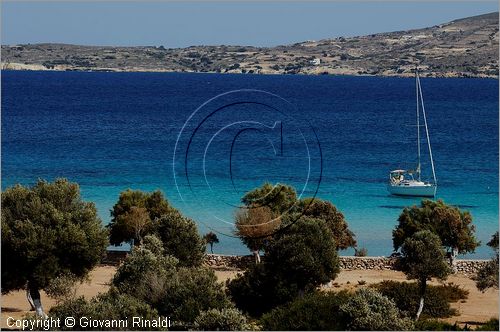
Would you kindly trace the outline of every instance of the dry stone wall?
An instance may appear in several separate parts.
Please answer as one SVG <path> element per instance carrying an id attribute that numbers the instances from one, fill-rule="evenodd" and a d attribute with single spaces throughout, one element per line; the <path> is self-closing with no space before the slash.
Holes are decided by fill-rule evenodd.
<path id="1" fill-rule="evenodd" d="M 378 257 L 366 257 L 342 256 L 340 259 L 340 265 L 341 269 L 350 270 L 397 270 L 398 258 Z M 205 260 L 205 265 L 214 268 L 232 268 L 243 269 L 254 262 L 254 256 L 245 256 L 217 255 L 207 254 Z M 457 272 L 463 274 L 471 276 L 477 273 L 477 272 L 488 260 L 457 260 L 456 262 Z"/>

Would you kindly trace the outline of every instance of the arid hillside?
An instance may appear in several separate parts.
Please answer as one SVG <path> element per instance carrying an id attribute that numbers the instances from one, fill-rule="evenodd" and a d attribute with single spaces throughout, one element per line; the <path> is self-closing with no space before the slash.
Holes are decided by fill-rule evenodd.
<path id="1" fill-rule="evenodd" d="M 249 46 L 195 46 L 184 48 L 166 48 L 162 46 L 111 47 L 53 44 L 1 45 L 2 69 L 28 70 L 130 71 L 248 73 L 281 74 L 333 74 L 399 76 L 409 76 L 417 62 L 424 76 L 454 77 L 498 77 L 499 37 L 498 12 L 483 15 L 461 19 L 431 27 L 422 29 L 375 34 L 366 36 L 345 38 L 341 37 L 316 41 L 307 41 L 299 43 L 268 48 Z"/>

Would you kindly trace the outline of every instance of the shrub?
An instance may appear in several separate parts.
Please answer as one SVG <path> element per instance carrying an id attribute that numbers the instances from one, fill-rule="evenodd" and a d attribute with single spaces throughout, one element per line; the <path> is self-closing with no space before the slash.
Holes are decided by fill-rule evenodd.
<path id="1" fill-rule="evenodd" d="M 260 321 L 264 330 L 318 330 L 346 330 L 347 324 L 344 315 L 339 312 L 339 307 L 349 299 L 349 293 L 343 291 L 338 293 L 330 292 L 326 293 L 317 291 L 298 298 L 294 301 L 276 308 L 269 312 L 263 315 Z"/>
<path id="2" fill-rule="evenodd" d="M 340 305 L 340 310 L 347 318 L 349 330 L 410 330 L 414 327 L 412 322 L 408 317 L 403 317 L 393 301 L 373 289 L 367 288 L 359 289 L 345 304 Z"/>
<path id="3" fill-rule="evenodd" d="M 246 318 L 241 312 L 236 309 L 229 308 L 220 310 L 218 309 L 211 309 L 207 311 L 202 311 L 198 316 L 195 321 L 195 328 L 199 330 L 218 331 L 240 331 L 247 330 L 249 326 L 248 326 Z"/>
<path id="4" fill-rule="evenodd" d="M 445 322 L 433 319 L 430 320 L 426 319 L 421 319 L 415 323 L 415 329 L 421 331 L 462 331 L 471 330 L 469 329 L 463 329 L 459 327 L 456 323 L 452 324 Z"/>
<path id="5" fill-rule="evenodd" d="M 88 301 L 82 297 L 68 300 L 50 309 L 50 316 L 55 319 L 59 318 L 62 322 L 67 317 L 72 316 L 76 321 L 76 325 L 69 330 L 127 330 L 134 329 L 132 322 L 132 317 L 141 317 L 146 320 L 150 320 L 158 318 L 158 313 L 147 304 L 127 294 L 121 294 L 113 288 L 107 293 L 101 294 Z M 100 327 L 90 327 L 83 324 L 88 320 L 85 319 L 79 320 L 83 317 L 94 320 L 101 320 L 105 321 L 118 320 L 128 320 L 127 324 Z M 65 325 L 61 324 L 61 329 L 66 329 Z M 137 327 L 138 331 L 143 328 Z"/>
<path id="6" fill-rule="evenodd" d="M 217 278 L 212 270 L 207 268 L 180 268 L 172 278 L 168 279 L 165 285 L 165 294 L 163 300 L 159 304 L 158 309 L 159 313 L 172 318 L 175 323 L 179 322 L 187 326 L 192 324 L 201 311 L 205 311 L 211 309 L 220 309 L 231 308 L 232 306 L 223 289 L 222 284 L 217 282 Z"/>
<path id="7" fill-rule="evenodd" d="M 66 299 L 73 298 L 76 294 L 76 287 L 79 282 L 81 282 L 81 278 L 78 278 L 71 273 L 67 273 L 57 277 L 58 278 L 52 279 L 50 283 L 45 289 L 46 294 L 50 297 L 56 299 L 57 302 L 60 302 Z"/>
<path id="8" fill-rule="evenodd" d="M 116 273 L 113 283 L 119 291 L 136 297 L 152 306 L 162 315 L 169 316 L 178 327 L 189 327 L 201 311 L 208 310 L 213 308 L 220 309 L 231 307 L 231 304 L 224 292 L 213 271 L 207 268 L 197 267 L 179 267 L 177 259 L 171 256 L 164 256 L 164 250 L 160 240 L 152 236 L 146 236 L 143 247 L 134 249 L 133 253 L 127 257 Z"/>
<path id="9" fill-rule="evenodd" d="M 481 331 L 499 331 L 499 320 L 496 318 L 492 318 L 484 324 L 477 328 L 476 330 Z"/>
<path id="10" fill-rule="evenodd" d="M 450 308 L 450 302 L 455 302 L 467 298 L 469 292 L 456 285 L 451 283 L 444 285 L 436 286 L 428 285 L 425 296 L 425 304 L 422 314 L 422 318 L 443 318 L 450 317 L 457 314 L 457 310 Z M 419 303 L 418 285 L 415 283 L 391 281 L 384 281 L 372 286 L 381 293 L 394 301 L 399 309 L 409 315 L 413 315 L 417 311 Z"/>

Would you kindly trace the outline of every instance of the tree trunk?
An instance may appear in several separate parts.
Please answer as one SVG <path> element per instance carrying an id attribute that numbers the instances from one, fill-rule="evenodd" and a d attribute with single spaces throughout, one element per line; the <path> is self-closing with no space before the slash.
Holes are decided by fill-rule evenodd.
<path id="1" fill-rule="evenodd" d="M 36 315 L 46 320 L 47 316 L 43 310 L 43 308 L 41 302 L 41 298 L 39 290 L 37 286 L 33 285 L 30 283 L 28 283 L 27 293 L 29 294 L 28 300 L 30 303 L 29 298 L 31 298 L 35 311 Z"/>
<path id="2" fill-rule="evenodd" d="M 456 258 L 458 254 L 458 249 L 454 248 L 452 248 L 451 251 L 449 258 L 450 267 L 455 274 L 457 271 L 456 262 Z"/>
<path id="3" fill-rule="evenodd" d="M 418 310 L 416 314 L 416 319 L 415 319 L 417 322 L 423 310 L 424 304 L 424 299 L 426 288 L 426 280 L 422 280 L 424 281 L 420 281 L 420 299 L 419 306 Z"/>
<path id="4" fill-rule="evenodd" d="M 255 258 L 255 262 L 256 264 L 260 264 L 261 260 L 260 257 L 259 250 L 257 250 L 253 251 L 253 253 Z"/>
<path id="5" fill-rule="evenodd" d="M 210 243 L 211 254 L 213 254 L 213 245 L 214 244 Z"/>
<path id="6" fill-rule="evenodd" d="M 31 308 L 30 311 L 34 311 L 35 310 L 35 306 L 33 302 L 33 300 L 30 293 L 29 289 L 27 287 L 26 292 L 26 296 Z"/>

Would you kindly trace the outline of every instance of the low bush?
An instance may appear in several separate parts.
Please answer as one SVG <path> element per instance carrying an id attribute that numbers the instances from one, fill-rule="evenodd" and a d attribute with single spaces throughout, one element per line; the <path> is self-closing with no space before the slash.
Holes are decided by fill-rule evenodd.
<path id="1" fill-rule="evenodd" d="M 484 324 L 477 328 L 476 330 L 481 331 L 499 331 L 499 319 L 493 318 L 492 318 Z"/>
<path id="2" fill-rule="evenodd" d="M 434 319 L 421 319 L 415 323 L 415 329 L 419 331 L 470 331 L 470 329 L 464 328 L 460 328 L 456 323 L 452 324 Z"/>
<path id="3" fill-rule="evenodd" d="M 340 310 L 346 318 L 348 323 L 347 326 L 349 330 L 369 330 L 376 331 L 393 330 L 400 331 L 413 329 L 413 322 L 407 317 L 401 314 L 394 302 L 374 289 L 368 288 L 364 288 L 357 291 L 354 295 L 350 297 L 348 301 L 340 306 Z"/>
<path id="4" fill-rule="evenodd" d="M 337 293 L 331 292 L 316 292 L 308 294 L 303 297 L 298 298 L 292 302 L 276 308 L 268 313 L 264 314 L 260 321 L 264 330 L 345 330 L 347 327 L 347 323 L 344 317 L 339 311 L 340 305 L 344 304 L 349 298 L 349 292 L 342 291 Z"/>
<path id="5" fill-rule="evenodd" d="M 422 318 L 443 318 L 450 317 L 457 314 L 457 310 L 450 307 L 450 303 L 459 301 L 468 297 L 469 292 L 452 283 L 447 283 L 449 284 L 436 286 L 428 285 L 425 296 L 425 303 L 422 314 Z M 391 299 L 395 302 L 397 307 L 408 315 L 412 317 L 416 314 L 419 303 L 419 291 L 417 283 L 390 281 L 384 281 L 372 286 L 384 295 Z"/>
<path id="6" fill-rule="evenodd" d="M 228 308 L 230 309 L 211 309 L 207 311 L 202 311 L 198 316 L 195 321 L 195 327 L 197 330 L 216 331 L 241 331 L 249 329 L 246 318 L 241 312 L 236 309 Z"/>
<path id="7" fill-rule="evenodd" d="M 146 320 L 158 319 L 158 312 L 145 303 L 129 295 L 119 293 L 116 289 L 112 288 L 108 293 L 101 294 L 88 301 L 81 297 L 68 300 L 61 303 L 50 309 L 50 316 L 55 319 L 59 318 L 62 322 L 67 317 L 71 317 L 75 318 L 76 325 L 72 328 L 68 328 L 61 324 L 61 329 L 78 330 L 129 330 L 134 329 L 132 322 L 132 317 L 141 317 Z M 109 321 L 128 320 L 127 324 L 116 325 L 112 326 L 90 326 L 85 324 L 90 320 L 99 320 L 104 322 Z M 138 331 L 144 328 L 137 327 Z M 148 329 L 154 329 L 154 327 L 148 327 Z M 89 319 L 80 319 L 84 317 Z"/>

